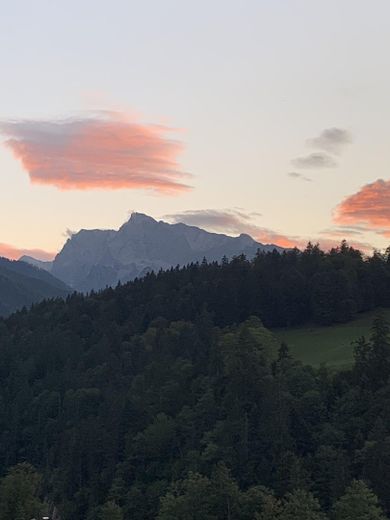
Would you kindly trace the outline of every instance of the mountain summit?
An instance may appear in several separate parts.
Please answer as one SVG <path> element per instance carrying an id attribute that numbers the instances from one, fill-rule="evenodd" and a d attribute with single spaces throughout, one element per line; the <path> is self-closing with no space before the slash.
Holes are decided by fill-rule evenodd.
<path id="1" fill-rule="evenodd" d="M 202 261 L 203 257 L 210 261 L 219 261 L 225 256 L 229 258 L 235 255 L 244 254 L 251 258 L 260 250 L 282 249 L 274 245 L 263 245 L 245 234 L 235 237 L 209 232 L 194 226 L 189 226 L 183 223 L 171 224 L 156 220 L 149 216 L 141 213 L 133 213 L 128 221 L 117 230 L 81 230 L 70 238 L 56 257 L 51 268 L 51 273 L 75 289 L 82 291 L 94 290 L 116 285 L 118 281 L 125 282 L 143 275 L 152 270 L 156 271 L 178 265 L 184 265 L 191 262 Z"/>

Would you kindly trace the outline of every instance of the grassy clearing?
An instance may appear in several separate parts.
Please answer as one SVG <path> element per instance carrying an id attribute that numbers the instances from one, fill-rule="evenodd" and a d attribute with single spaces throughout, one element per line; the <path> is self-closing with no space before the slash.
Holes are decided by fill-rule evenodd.
<path id="1" fill-rule="evenodd" d="M 287 343 L 292 354 L 303 362 L 317 367 L 324 363 L 339 368 L 350 365 L 353 359 L 353 347 L 352 343 L 361 336 L 369 336 L 373 318 L 377 313 L 377 311 L 360 314 L 358 318 L 348 323 L 325 327 L 312 325 L 297 328 L 285 329 L 280 329 L 273 331 L 278 339 Z M 390 322 L 390 309 L 386 309 L 382 311 Z"/>

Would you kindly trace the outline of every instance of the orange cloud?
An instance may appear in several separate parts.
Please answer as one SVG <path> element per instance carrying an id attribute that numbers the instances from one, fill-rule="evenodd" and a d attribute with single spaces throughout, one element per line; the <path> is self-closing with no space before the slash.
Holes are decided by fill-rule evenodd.
<path id="1" fill-rule="evenodd" d="M 339 247 L 342 241 L 343 240 L 347 240 L 348 244 L 354 248 L 359 250 L 366 254 L 372 253 L 373 249 L 372 245 L 366 242 L 359 241 L 352 237 L 352 238 L 345 234 L 340 233 L 335 236 L 324 237 L 326 238 L 321 237 L 316 240 L 311 240 L 312 244 L 318 242 L 322 250 L 327 251 L 331 249 Z"/>
<path id="2" fill-rule="evenodd" d="M 143 124 L 127 118 L 122 114 L 111 112 L 102 112 L 85 118 L 47 121 L 13 121 L 0 123 L 0 132 L 7 137 L 6 143 L 21 162 L 33 183 L 52 185 L 62 190 L 79 189 L 150 189 L 160 193 L 169 194 L 181 192 L 190 188 L 184 181 L 189 175 L 180 170 L 177 158 L 183 147 L 181 143 L 167 137 L 172 130 L 164 126 Z"/>
<path id="3" fill-rule="evenodd" d="M 304 245 L 297 237 L 290 237 L 286 235 L 281 234 L 270 229 L 264 228 L 259 227 L 257 231 L 253 236 L 255 240 L 264 244 L 275 244 L 284 248 L 292 248 L 297 247 L 299 248 L 306 245 L 306 241 Z"/>
<path id="4" fill-rule="evenodd" d="M 0 257 L 5 257 L 11 259 L 16 260 L 24 255 L 31 256 L 37 259 L 45 261 L 51 261 L 54 257 L 56 253 L 53 253 L 38 249 L 22 249 L 8 244 L 0 243 Z"/>
<path id="5" fill-rule="evenodd" d="M 342 224 L 364 224 L 367 228 L 372 229 L 385 236 L 390 236 L 390 181 L 386 181 L 381 178 L 372 183 L 365 185 L 356 193 L 344 199 L 336 209 L 334 217 L 335 222 Z"/>
<path id="6" fill-rule="evenodd" d="M 345 234 L 339 233 L 334 236 L 306 237 L 289 237 L 284 235 L 274 234 L 270 230 L 269 234 L 261 235 L 259 237 L 255 237 L 258 241 L 263 242 L 263 238 L 267 237 L 271 242 L 286 248 L 293 248 L 295 247 L 301 250 L 305 249 L 309 241 L 314 244 L 318 243 L 321 249 L 325 251 L 328 251 L 339 246 L 342 240 L 346 239 L 351 246 L 365 253 L 372 251 L 372 246 L 369 244 L 349 237 Z"/>

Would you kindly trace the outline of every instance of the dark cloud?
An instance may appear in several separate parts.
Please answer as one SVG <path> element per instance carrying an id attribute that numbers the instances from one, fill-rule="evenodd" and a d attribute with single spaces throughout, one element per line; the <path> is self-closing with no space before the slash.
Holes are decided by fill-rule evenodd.
<path id="1" fill-rule="evenodd" d="M 290 162 L 294 167 L 300 169 L 323 169 L 336 168 L 338 165 L 333 156 L 341 153 L 344 147 L 352 142 L 352 138 L 350 133 L 347 130 L 335 127 L 323 129 L 319 136 L 307 140 L 307 145 L 319 151 L 314 152 L 308 155 L 295 158 Z M 303 180 L 311 180 L 300 173 L 294 172 L 288 173 L 291 177 Z"/>
<path id="2" fill-rule="evenodd" d="M 330 153 L 335 154 L 340 154 L 346 145 L 350 144 L 352 141 L 352 136 L 347 130 L 335 127 L 331 127 L 323 130 L 320 135 L 314 138 L 307 140 L 307 145 L 314 149 L 323 150 Z"/>
<path id="3" fill-rule="evenodd" d="M 317 152 L 311 154 L 293 159 L 291 162 L 294 167 L 302 169 L 326 169 L 333 168 L 337 167 L 337 162 L 329 155 L 321 152 Z"/>
<path id="4" fill-rule="evenodd" d="M 236 235 L 243 233 L 248 234 L 258 241 L 264 244 L 275 244 L 282 247 L 291 248 L 296 246 L 299 242 L 299 237 L 288 236 L 272 229 L 260 226 L 253 222 L 253 218 L 260 215 L 256 212 L 247 213 L 241 210 L 233 209 L 224 209 L 222 210 L 208 209 L 202 210 L 191 210 L 169 215 L 164 215 L 166 219 L 172 222 L 177 223 L 181 222 L 190 225 L 196 226 L 207 229 L 210 231 L 219 232 Z"/>
<path id="5" fill-rule="evenodd" d="M 336 226 L 320 231 L 319 235 L 328 236 L 340 237 L 345 238 L 351 236 L 361 236 L 366 230 L 365 228 L 352 226 Z"/>
<path id="6" fill-rule="evenodd" d="M 222 231 L 228 233 L 251 233 L 257 229 L 257 226 L 252 223 L 252 218 L 258 214 L 254 213 L 247 213 L 241 210 L 235 209 L 227 209 L 221 210 L 205 209 L 203 210 L 190 210 L 179 213 L 168 215 L 164 217 L 171 221 L 176 223 L 181 222 L 191 225 L 209 228 L 215 231 Z"/>

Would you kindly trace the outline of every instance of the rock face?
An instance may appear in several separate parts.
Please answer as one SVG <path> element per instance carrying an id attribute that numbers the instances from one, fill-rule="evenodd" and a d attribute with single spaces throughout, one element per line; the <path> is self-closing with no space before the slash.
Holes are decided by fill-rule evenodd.
<path id="1" fill-rule="evenodd" d="M 0 316 L 5 316 L 18 309 L 24 306 L 29 306 L 33 303 L 37 302 L 46 298 L 63 297 L 70 293 L 71 289 L 62 282 L 47 272 L 23 261 L 12 261 L 4 258 L 0 258 Z"/>
<path id="2" fill-rule="evenodd" d="M 200 261 L 205 257 L 208 261 L 221 260 L 223 256 L 231 257 L 242 253 L 252 258 L 258 250 L 282 249 L 273 245 L 263 245 L 244 234 L 237 237 L 211 233 L 196 227 L 183 224 L 169 224 L 139 213 L 133 213 L 130 219 L 118 231 L 110 230 L 82 230 L 71 237 L 54 260 L 51 273 L 75 289 L 85 291 L 116 285 L 118 281 L 125 282 L 143 275 L 152 270 L 156 271 L 178 265 L 184 265 L 191 262 Z"/>

